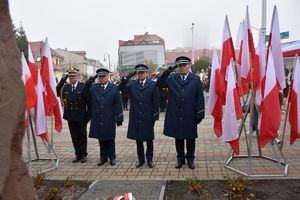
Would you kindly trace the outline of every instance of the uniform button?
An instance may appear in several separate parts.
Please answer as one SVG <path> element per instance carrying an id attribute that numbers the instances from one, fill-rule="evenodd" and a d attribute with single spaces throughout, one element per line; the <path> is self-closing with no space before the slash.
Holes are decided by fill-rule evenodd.
<path id="1" fill-rule="evenodd" d="M 100 98 L 103 99 L 103 96 Z"/>
<path id="2" fill-rule="evenodd" d="M 139 114 L 142 114 L 142 112 L 139 112 Z"/>
<path id="3" fill-rule="evenodd" d="M 183 111 L 183 108 L 180 108 L 181 111 Z"/>
<path id="4" fill-rule="evenodd" d="M 103 108 L 103 105 L 99 106 L 102 108 Z"/>
<path id="5" fill-rule="evenodd" d="M 143 102 L 139 102 L 140 106 L 142 103 Z"/>
<path id="6" fill-rule="evenodd" d="M 182 117 L 180 117 L 179 120 L 182 120 Z"/>
<path id="7" fill-rule="evenodd" d="M 103 125 L 102 121 L 101 123 L 100 121 L 100 125 Z"/>
<path id="8" fill-rule="evenodd" d="M 182 88 L 182 91 L 184 91 L 184 88 Z"/>
<path id="9" fill-rule="evenodd" d="M 140 96 L 142 96 L 142 93 L 140 93 Z"/>
<path id="10" fill-rule="evenodd" d="M 184 98 L 181 98 L 182 103 L 184 100 Z"/>

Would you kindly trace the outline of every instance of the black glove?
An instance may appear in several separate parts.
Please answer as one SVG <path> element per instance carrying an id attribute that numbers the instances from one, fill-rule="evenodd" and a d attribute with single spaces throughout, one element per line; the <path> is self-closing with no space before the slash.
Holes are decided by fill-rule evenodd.
<path id="1" fill-rule="evenodd" d="M 122 125 L 122 121 L 118 121 L 116 122 L 117 126 L 121 126 Z"/>
<path id="2" fill-rule="evenodd" d="M 94 76 L 89 77 L 89 79 L 87 80 L 91 81 L 95 81 L 95 80 L 98 76 L 98 74 L 97 74 Z"/>
<path id="3" fill-rule="evenodd" d="M 173 71 L 179 66 L 177 65 L 173 66 L 169 66 L 163 73 L 164 74 L 169 74 Z"/>
<path id="4" fill-rule="evenodd" d="M 136 73 L 136 71 L 135 71 L 131 73 L 129 73 L 126 77 L 126 79 L 129 79 L 133 77 Z"/>
<path id="5" fill-rule="evenodd" d="M 61 82 L 65 83 L 68 78 L 68 74 L 65 75 L 65 76 L 61 78 Z"/>
<path id="6" fill-rule="evenodd" d="M 203 120 L 200 118 L 196 118 L 195 120 L 196 124 L 198 124 Z"/>

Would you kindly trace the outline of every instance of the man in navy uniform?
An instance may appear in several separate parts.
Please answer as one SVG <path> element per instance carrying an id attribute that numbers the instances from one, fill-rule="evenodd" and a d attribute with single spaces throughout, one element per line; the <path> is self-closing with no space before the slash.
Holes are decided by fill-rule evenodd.
<path id="1" fill-rule="evenodd" d="M 130 74 L 127 77 L 123 78 L 119 86 L 119 90 L 124 90 L 124 88 L 128 88 L 130 99 L 130 103 L 129 123 L 128 127 L 127 138 L 134 140 L 136 140 L 138 160 L 136 167 L 137 168 L 141 167 L 145 162 L 144 146 L 143 143 L 145 141 L 147 145 L 146 155 L 147 163 L 148 167 L 152 168 L 154 167 L 153 160 L 153 149 L 154 131 L 154 127 L 155 121 L 159 119 L 159 110 L 158 95 L 158 91 L 156 87 L 155 82 L 148 78 L 148 67 L 143 64 L 139 64 L 135 66 L 136 72 Z M 137 75 L 137 80 L 128 80 L 136 73 Z"/>
<path id="2" fill-rule="evenodd" d="M 194 160 L 195 156 L 195 138 L 197 138 L 197 125 L 201 122 L 204 117 L 204 97 L 201 83 L 199 77 L 191 72 L 190 73 L 191 63 L 191 59 L 184 56 L 176 58 L 174 67 L 170 67 L 157 79 L 157 86 L 163 88 L 167 87 L 169 92 L 169 99 L 167 107 L 164 128 L 164 135 L 175 138 L 176 149 L 177 153 L 177 162 L 174 168 L 181 168 L 184 163 L 186 159 L 190 170 L 195 168 Z M 185 155 L 184 146 L 184 142 L 186 139 L 186 146 L 187 152 Z M 178 67 L 178 73 L 170 73 Z"/>
<path id="3" fill-rule="evenodd" d="M 75 68 L 71 68 L 67 71 L 67 75 L 63 77 L 60 81 L 57 86 L 57 94 L 61 97 L 64 109 L 63 118 L 67 120 L 72 141 L 75 152 L 75 157 L 72 162 L 75 163 L 80 161 L 84 164 L 87 160 L 87 133 L 86 129 L 88 120 L 87 109 L 87 105 L 85 100 L 81 96 L 81 92 L 84 86 L 84 83 L 78 81 L 79 70 Z M 66 83 L 66 81 L 69 77 L 69 83 Z"/>
<path id="4" fill-rule="evenodd" d="M 119 91 L 117 86 L 113 84 L 109 83 L 109 72 L 106 68 L 101 68 L 96 71 L 97 74 L 93 77 L 90 77 L 87 81 L 82 92 L 84 97 L 87 98 L 90 104 L 90 112 L 91 120 L 89 136 L 91 138 L 95 138 L 99 140 L 100 150 L 100 161 L 97 163 L 99 167 L 104 164 L 110 159 L 110 165 L 115 165 L 116 163 L 115 136 L 116 138 L 116 125 L 118 126 L 122 125 L 123 119 L 123 114 L 122 103 Z M 98 81 L 95 85 L 93 83 L 97 77 Z"/>

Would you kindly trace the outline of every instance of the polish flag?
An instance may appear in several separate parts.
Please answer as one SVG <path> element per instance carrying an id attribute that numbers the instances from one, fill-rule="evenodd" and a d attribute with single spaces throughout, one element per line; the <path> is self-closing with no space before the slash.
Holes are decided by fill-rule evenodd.
<path id="1" fill-rule="evenodd" d="M 26 100 L 26 107 L 28 113 L 32 107 L 33 108 L 36 104 L 37 99 L 37 95 L 35 89 L 35 85 L 28 66 L 25 58 L 23 53 L 22 51 L 22 56 L 21 60 L 22 64 L 22 79 L 24 83 L 25 86 L 27 99 Z"/>
<path id="2" fill-rule="evenodd" d="M 46 124 L 46 116 L 44 104 L 43 95 L 43 85 L 42 80 L 39 69 L 37 75 L 37 83 L 35 87 L 37 94 L 37 104 L 35 112 L 35 123 L 36 135 L 40 136 L 43 139 L 48 141 L 47 127 Z"/>
<path id="3" fill-rule="evenodd" d="M 216 73 L 217 69 L 218 71 L 220 70 L 220 66 L 216 50 L 214 50 L 212 64 L 211 73 L 210 86 L 208 104 L 208 111 L 214 118 L 214 131 L 218 138 L 219 137 L 222 135 L 222 116 L 223 114 L 222 109 L 222 105 L 221 98 L 218 97 L 216 93 L 216 84 L 215 84 L 217 77 L 216 78 Z"/>
<path id="4" fill-rule="evenodd" d="M 261 30 L 259 33 L 258 44 L 256 51 L 257 54 L 259 58 L 259 80 L 256 91 L 256 105 L 261 105 L 262 97 L 261 88 L 262 90 L 261 86 L 263 78 L 265 75 L 266 65 L 266 61 L 264 45 L 264 41 Z"/>
<path id="5" fill-rule="evenodd" d="M 231 62 L 228 67 L 227 87 L 226 96 L 226 100 L 224 112 L 224 116 L 223 133 L 222 138 L 223 142 L 228 142 L 236 155 L 238 155 L 240 151 L 239 148 L 239 121 L 242 117 L 243 116 L 237 87 L 236 88 L 236 83 L 233 66 Z"/>
<path id="6" fill-rule="evenodd" d="M 222 47 L 221 54 L 221 69 L 216 71 L 216 92 L 221 99 L 223 105 L 225 104 L 226 86 L 226 82 L 225 78 L 228 66 L 229 66 L 231 61 L 235 62 L 235 53 L 233 44 L 230 30 L 227 16 L 226 15 L 225 19 L 223 31 Z"/>
<path id="7" fill-rule="evenodd" d="M 62 115 L 60 105 L 61 107 L 60 102 L 57 96 L 56 89 L 56 83 L 52 61 L 51 53 L 47 37 L 43 47 L 42 56 L 42 63 L 41 74 L 44 87 L 44 91 L 43 93 L 46 113 L 49 117 L 50 116 L 54 115 L 55 123 L 55 130 L 59 132 L 62 130 Z"/>
<path id="8" fill-rule="evenodd" d="M 35 86 L 37 83 L 37 69 L 33 56 L 32 51 L 29 44 L 28 45 L 28 65 L 33 79 Z"/>
<path id="9" fill-rule="evenodd" d="M 260 131 L 259 142 L 261 147 L 263 147 L 272 139 L 278 137 L 278 132 L 280 125 L 281 119 L 280 102 L 279 104 L 278 91 L 276 81 L 276 76 L 274 64 L 273 59 L 272 50 L 269 50 L 268 61 L 266 72 L 266 74 L 262 82 L 262 97 L 263 99 L 261 105 L 261 120 Z"/>
<path id="10" fill-rule="evenodd" d="M 268 53 L 272 48 L 272 52 L 274 61 L 274 65 L 275 69 L 276 79 L 280 87 L 279 90 L 283 90 L 286 86 L 284 70 L 283 57 L 281 43 L 280 31 L 279 26 L 279 22 L 277 8 L 275 5 L 274 7 L 272 19 L 271 30 L 269 37 L 267 53 L 267 56 L 270 54 Z M 267 61 L 268 62 L 269 57 L 267 57 Z"/>
<path id="11" fill-rule="evenodd" d="M 258 85 L 259 79 L 259 73 L 258 69 L 259 63 L 258 57 L 256 54 L 253 39 L 253 35 L 252 35 L 248 9 L 248 7 L 247 6 L 245 19 L 243 22 L 243 40 L 242 38 L 240 53 L 239 60 L 240 66 L 241 64 L 240 70 L 242 89 L 243 92 L 242 95 L 247 94 L 249 90 L 249 84 L 252 80 L 255 87 L 255 89 Z"/>
<path id="12" fill-rule="evenodd" d="M 291 88 L 289 102 L 290 100 L 290 106 L 289 121 L 291 126 L 290 133 L 290 144 L 292 144 L 294 143 L 296 139 L 300 138 L 300 65 L 298 57 L 297 56 L 295 66 L 293 70 L 293 79 L 291 84 Z"/>

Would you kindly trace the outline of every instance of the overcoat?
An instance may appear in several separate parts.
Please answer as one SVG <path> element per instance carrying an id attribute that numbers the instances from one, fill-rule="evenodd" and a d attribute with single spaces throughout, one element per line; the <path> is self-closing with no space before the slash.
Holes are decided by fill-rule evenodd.
<path id="1" fill-rule="evenodd" d="M 139 141 L 149 141 L 154 139 L 154 125 L 155 121 L 159 119 L 159 103 L 158 90 L 154 81 L 147 78 L 143 86 L 142 86 L 138 80 L 129 80 L 123 79 L 119 86 L 119 90 L 122 90 L 124 86 L 128 89 L 130 100 L 129 123 L 128 127 L 127 138 Z"/>
<path id="2" fill-rule="evenodd" d="M 193 139 L 198 137 L 197 130 L 197 126 L 196 119 L 203 119 L 205 106 L 204 105 L 204 97 L 201 83 L 199 77 L 192 73 L 190 71 L 185 81 L 182 81 L 180 74 L 177 73 L 169 75 L 167 74 L 162 74 L 157 80 L 157 86 L 162 88 L 167 87 L 169 92 L 169 96 L 164 125 L 164 135 L 172 137 L 178 139 Z"/>
<path id="3" fill-rule="evenodd" d="M 95 84 L 91 85 L 91 83 L 87 82 L 85 87 L 82 93 L 85 97 L 89 99 L 90 105 L 89 104 L 90 109 L 91 121 L 89 135 L 90 138 L 96 138 L 102 140 L 111 140 L 115 139 L 116 135 L 116 122 L 123 122 L 123 114 L 122 103 L 119 91 L 117 86 L 113 84 L 109 83 L 108 84 L 105 89 L 99 84 Z"/>

